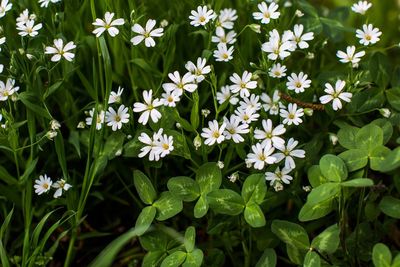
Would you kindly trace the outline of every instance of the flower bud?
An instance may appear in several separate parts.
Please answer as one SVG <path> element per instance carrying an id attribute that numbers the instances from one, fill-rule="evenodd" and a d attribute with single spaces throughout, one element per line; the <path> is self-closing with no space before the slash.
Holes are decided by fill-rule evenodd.
<path id="1" fill-rule="evenodd" d="M 220 169 L 223 169 L 224 167 L 224 162 L 220 161 L 219 162 L 218 160 L 217 165 Z"/>
<path id="2" fill-rule="evenodd" d="M 51 130 L 46 133 L 46 137 L 51 140 L 55 137 L 57 136 L 57 132 L 52 130 Z"/>
<path id="3" fill-rule="evenodd" d="M 85 122 L 82 121 L 78 123 L 77 128 L 81 129 L 85 128 L 86 125 Z"/>
<path id="4" fill-rule="evenodd" d="M 302 11 L 298 10 L 297 11 L 296 9 L 295 14 L 297 17 L 301 17 L 305 15 L 304 14 Z"/>
<path id="5" fill-rule="evenodd" d="M 389 118 L 391 114 L 391 111 L 387 108 L 382 108 L 380 109 L 379 110 L 380 113 L 383 117 L 388 118 Z"/>
<path id="6" fill-rule="evenodd" d="M 305 115 L 310 116 L 314 115 L 313 114 L 313 109 L 309 108 L 305 108 L 304 111 Z"/>
<path id="7" fill-rule="evenodd" d="M 257 33 L 261 33 L 261 26 L 257 24 L 250 24 L 249 26 L 251 30 L 252 30 Z"/>
<path id="8" fill-rule="evenodd" d="M 274 185 L 274 189 L 276 192 L 281 191 L 284 189 L 284 188 L 281 182 L 277 181 Z"/>
<path id="9" fill-rule="evenodd" d="M 197 135 L 194 140 L 193 143 L 195 147 L 196 150 L 198 150 L 199 146 L 200 148 L 202 144 L 202 140 L 200 136 L 201 135 Z"/>
<path id="10" fill-rule="evenodd" d="M 239 178 L 239 173 L 237 172 L 232 173 L 229 177 L 228 175 L 228 179 L 231 180 L 229 181 L 233 183 L 236 182 Z"/>
<path id="11" fill-rule="evenodd" d="M 205 118 L 211 113 L 210 110 L 206 109 L 202 109 L 201 112 L 202 114 Z"/>
<path id="12" fill-rule="evenodd" d="M 58 121 L 53 119 L 53 120 L 50 121 L 50 128 L 54 131 L 58 130 L 61 126 L 59 122 Z"/>
<path id="13" fill-rule="evenodd" d="M 334 146 L 337 144 L 338 140 L 338 138 L 336 134 L 330 133 L 329 135 L 329 139 Z"/>

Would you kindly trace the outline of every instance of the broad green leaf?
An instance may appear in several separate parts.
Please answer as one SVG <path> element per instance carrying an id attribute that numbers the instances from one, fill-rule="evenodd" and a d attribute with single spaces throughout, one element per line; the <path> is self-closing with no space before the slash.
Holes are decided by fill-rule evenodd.
<path id="1" fill-rule="evenodd" d="M 160 221 L 162 221 L 170 218 L 182 211 L 183 207 L 182 201 L 176 196 L 172 193 L 167 191 L 168 192 L 165 192 L 161 193 L 160 198 L 153 203 L 153 206 L 157 208 L 157 215 L 156 219 Z"/>
<path id="2" fill-rule="evenodd" d="M 368 124 L 360 129 L 356 135 L 356 139 L 355 141 L 356 145 L 358 148 L 367 150 L 370 155 L 371 151 L 378 146 L 384 145 L 383 144 L 383 133 L 382 129 L 378 126 L 373 124 Z"/>
<path id="3" fill-rule="evenodd" d="M 185 261 L 186 257 L 186 253 L 181 251 L 175 251 L 164 259 L 161 264 L 161 267 L 177 267 L 179 266 Z"/>
<path id="4" fill-rule="evenodd" d="M 305 250 L 301 250 L 289 244 L 286 245 L 286 250 L 289 258 L 291 262 L 297 265 L 301 265 L 303 263 L 305 254 L 306 252 Z"/>
<path id="5" fill-rule="evenodd" d="M 370 166 L 372 170 L 374 170 L 379 171 L 383 163 L 384 162 L 391 151 L 390 149 L 384 146 L 379 146 L 375 148 L 370 152 Z"/>
<path id="6" fill-rule="evenodd" d="M 281 240 L 285 243 L 289 245 L 293 246 L 301 250 L 308 250 L 310 246 L 309 238 L 307 233 L 303 227 L 297 224 L 288 221 L 278 220 L 273 220 L 271 227 L 272 232 Z"/>
<path id="7" fill-rule="evenodd" d="M 191 226 L 187 228 L 185 232 L 184 243 L 185 248 L 188 253 L 193 251 L 195 246 L 195 242 L 196 232 L 194 227 L 192 226 Z"/>
<path id="8" fill-rule="evenodd" d="M 398 253 L 393 260 L 391 267 L 400 267 L 400 253 Z"/>
<path id="9" fill-rule="evenodd" d="M 137 191 L 142 201 L 146 204 L 151 205 L 157 197 L 157 194 L 151 182 L 147 176 L 139 170 L 135 170 L 133 175 L 134 177 L 134 184 Z"/>
<path id="10" fill-rule="evenodd" d="M 277 256 L 275 250 L 271 248 L 267 248 L 264 252 L 261 257 L 256 264 L 256 266 L 254 267 L 275 267 L 277 263 Z"/>
<path id="11" fill-rule="evenodd" d="M 109 136 L 108 136 L 106 141 L 102 153 L 101 151 L 101 155 L 107 156 L 108 159 L 112 159 L 116 157 L 116 153 L 120 150 L 122 150 L 122 148 L 125 138 L 125 134 L 119 131 L 118 132 L 114 132 Z"/>
<path id="12" fill-rule="evenodd" d="M 338 135 L 338 140 L 341 146 L 348 149 L 356 149 L 358 148 L 355 141 L 357 133 L 358 133 L 360 129 L 356 127 L 350 126 L 344 126 L 346 127 L 342 127 L 338 132 L 337 137 Z"/>
<path id="13" fill-rule="evenodd" d="M 265 217 L 259 205 L 253 202 L 249 202 L 251 203 L 247 203 L 247 204 L 244 211 L 244 217 L 247 223 L 251 226 L 255 228 L 264 226 L 266 223 Z"/>
<path id="14" fill-rule="evenodd" d="M 349 103 L 348 108 L 349 112 L 353 113 L 360 112 L 370 112 L 377 109 L 382 107 L 384 105 L 385 101 L 384 91 L 382 89 L 378 88 L 371 88 L 366 90 L 365 90 L 358 93 L 353 96 L 351 100 L 351 103 Z"/>
<path id="15" fill-rule="evenodd" d="M 345 163 L 348 170 L 350 172 L 360 169 L 364 167 L 368 164 L 368 153 L 366 150 L 360 149 L 352 149 L 345 151 L 338 155 Z"/>
<path id="16" fill-rule="evenodd" d="M 322 175 L 322 173 L 319 165 L 314 165 L 309 168 L 307 173 L 309 182 L 312 187 L 317 187 L 320 185 L 328 182 L 328 179 Z"/>
<path id="17" fill-rule="evenodd" d="M 347 168 L 345 164 L 342 159 L 334 155 L 328 154 L 326 155 L 325 155 L 321 158 L 319 163 L 322 174 L 329 180 L 333 182 L 340 182 L 346 180 L 348 173 Z"/>
<path id="18" fill-rule="evenodd" d="M 338 183 L 329 182 L 324 184 L 323 184 L 315 188 L 308 194 L 307 199 L 307 204 L 314 205 L 318 203 L 323 202 L 327 200 L 332 200 L 339 194 L 340 190 L 340 184 Z"/>
<path id="19" fill-rule="evenodd" d="M 380 118 L 373 121 L 371 123 L 380 127 L 383 131 L 383 144 L 385 144 L 389 141 L 392 136 L 393 132 L 393 127 L 391 123 L 388 119 L 384 118 Z"/>
<path id="20" fill-rule="evenodd" d="M 400 167 L 400 147 L 398 147 L 389 153 L 387 155 L 383 161 L 381 163 L 378 170 L 382 172 L 389 172 L 394 170 Z M 377 167 L 379 166 L 374 166 Z"/>
<path id="21" fill-rule="evenodd" d="M 388 84 L 388 83 L 391 79 L 391 75 L 390 75 L 392 71 L 390 66 L 389 61 L 387 56 L 381 52 L 376 52 L 370 57 L 369 64 L 369 70 L 372 80 L 382 88 L 385 88 Z"/>
<path id="22" fill-rule="evenodd" d="M 151 206 L 146 206 L 148 207 L 143 208 L 136 221 L 135 228 L 137 231 L 137 235 L 140 236 L 146 232 L 147 230 L 151 225 L 155 217 L 157 211 L 155 207 Z"/>
<path id="23" fill-rule="evenodd" d="M 195 249 L 191 252 L 188 252 L 186 256 L 186 260 L 185 261 L 182 265 L 182 267 L 200 267 L 202 264 L 204 256 L 203 251 L 199 249 Z"/>
<path id="24" fill-rule="evenodd" d="M 257 174 L 253 174 L 247 177 L 243 184 L 241 194 L 246 204 L 250 201 L 254 201 L 255 203 L 260 204 L 263 202 L 267 189 L 265 178 L 264 174 L 261 173 Z"/>
<path id="25" fill-rule="evenodd" d="M 385 91 L 387 99 L 389 103 L 392 107 L 398 111 L 400 111 L 400 87 L 396 87 Z"/>
<path id="26" fill-rule="evenodd" d="M 374 245 L 372 253 L 372 259 L 375 267 L 390 267 L 391 265 L 392 257 L 391 253 L 389 249 L 385 244 L 381 243 L 378 243 Z"/>
<path id="27" fill-rule="evenodd" d="M 171 153 L 171 155 L 175 155 L 178 156 L 183 157 L 186 159 L 190 159 L 191 157 L 190 151 L 188 146 L 184 135 L 174 130 L 165 130 L 164 133 L 168 135 L 173 137 L 173 143 L 174 149 Z"/>
<path id="28" fill-rule="evenodd" d="M 340 231 L 336 223 L 326 229 L 316 237 L 312 240 L 312 242 L 311 246 L 318 249 L 318 251 L 323 252 L 328 254 L 332 254 L 338 249 L 340 241 L 339 235 Z"/>
<path id="29" fill-rule="evenodd" d="M 206 163 L 199 168 L 196 174 L 196 180 L 199 185 L 202 194 L 206 194 L 214 190 L 219 188 L 222 182 L 222 176 L 221 171 L 217 165 L 217 164 L 213 162 L 208 162 L 210 163 Z"/>
<path id="30" fill-rule="evenodd" d="M 168 190 L 180 198 L 184 201 L 193 201 L 197 199 L 200 195 L 200 190 L 199 186 L 196 181 L 188 177 L 182 176 L 178 176 L 180 177 L 174 177 L 169 179 L 167 184 Z"/>
<path id="31" fill-rule="evenodd" d="M 316 252 L 312 251 L 308 251 L 305 257 L 303 267 L 320 267 L 321 265 L 321 261 L 320 257 Z"/>
<path id="32" fill-rule="evenodd" d="M 194 210 L 194 217 L 196 218 L 200 218 L 204 216 L 208 211 L 209 205 L 205 196 L 202 195 L 198 200 L 195 205 Z"/>
<path id="33" fill-rule="evenodd" d="M 311 205 L 307 203 L 304 204 L 299 213 L 298 217 L 300 221 L 309 221 L 318 219 L 323 217 L 330 213 L 333 209 L 332 199 L 328 199 L 326 200 L 313 205 Z"/>
<path id="34" fill-rule="evenodd" d="M 239 194 L 232 190 L 228 189 L 218 189 L 211 192 L 207 195 L 207 200 L 209 204 L 211 209 L 218 213 L 230 215 L 237 215 L 243 212 L 245 205 L 243 199 Z"/>
<path id="35" fill-rule="evenodd" d="M 387 215 L 394 218 L 399 219 L 400 219 L 400 199 L 395 198 L 391 196 L 384 196 L 382 200 L 380 201 L 379 206 L 380 210 Z"/>
<path id="36" fill-rule="evenodd" d="M 166 256 L 167 255 L 165 251 L 150 251 L 144 256 L 141 267 L 146 267 L 148 266 L 153 267 L 160 266 L 160 265 L 162 261 Z"/>
<path id="37" fill-rule="evenodd" d="M 317 18 L 318 18 L 318 14 L 317 11 L 314 6 L 313 6 L 308 2 L 304 0 L 299 0 L 297 3 L 299 7 L 299 9 L 305 13 L 306 14 L 312 17 Z"/>
<path id="38" fill-rule="evenodd" d="M 341 186 L 348 187 L 366 187 L 373 186 L 374 184 L 373 180 L 372 180 L 368 178 L 357 178 L 355 179 L 349 180 L 341 183 Z"/>
<path id="39" fill-rule="evenodd" d="M 171 238 L 163 231 L 159 230 L 155 230 L 153 231 L 149 231 L 147 232 L 143 235 L 139 237 L 140 245 L 147 251 L 167 251 L 168 247 L 169 238 Z"/>

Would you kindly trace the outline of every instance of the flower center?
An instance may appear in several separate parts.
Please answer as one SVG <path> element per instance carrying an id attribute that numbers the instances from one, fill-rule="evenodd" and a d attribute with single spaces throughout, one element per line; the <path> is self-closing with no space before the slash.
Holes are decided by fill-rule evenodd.
<path id="1" fill-rule="evenodd" d="M 167 99 L 168 102 L 173 102 L 174 100 L 172 96 L 169 96 Z"/>
<path id="2" fill-rule="evenodd" d="M 219 138 L 220 137 L 220 133 L 218 131 L 214 131 L 212 135 L 214 138 Z"/>
<path id="3" fill-rule="evenodd" d="M 264 161 L 266 160 L 266 156 L 265 158 L 264 154 L 260 154 L 259 156 L 259 160 Z"/>
<path id="4" fill-rule="evenodd" d="M 206 20 L 207 19 L 203 16 L 202 15 L 199 19 L 200 22 L 205 22 Z"/>
<path id="5" fill-rule="evenodd" d="M 151 103 L 149 106 L 148 104 L 148 110 L 150 110 L 154 109 L 154 107 Z"/>
<path id="6" fill-rule="evenodd" d="M 245 89 L 246 87 L 246 83 L 242 82 L 240 84 L 241 89 Z"/>
<path id="7" fill-rule="evenodd" d="M 369 41 L 372 39 L 372 36 L 368 34 L 366 34 L 365 37 L 366 40 Z"/>
<path id="8" fill-rule="evenodd" d="M 150 32 L 146 32 L 143 34 L 145 38 L 149 38 L 150 36 Z"/>
<path id="9" fill-rule="evenodd" d="M 234 128 L 230 128 L 232 129 L 228 129 L 228 132 L 233 135 L 233 134 L 237 133 L 236 132 Z"/>
<path id="10" fill-rule="evenodd" d="M 269 139 L 271 139 L 273 137 L 272 133 L 268 132 L 266 134 L 266 138 Z"/>
<path id="11" fill-rule="evenodd" d="M 276 76 L 280 76 L 281 74 L 281 72 L 279 71 L 275 71 L 274 74 Z"/>
<path id="12" fill-rule="evenodd" d="M 118 122 L 122 121 L 121 120 L 121 117 L 118 115 L 115 116 L 115 121 Z"/>
<path id="13" fill-rule="evenodd" d="M 168 150 L 169 149 L 169 145 L 167 143 L 163 143 L 165 144 L 162 144 L 162 148 L 165 150 Z"/>
<path id="14" fill-rule="evenodd" d="M 245 121 L 249 120 L 249 117 L 246 113 L 243 118 Z"/>
<path id="15" fill-rule="evenodd" d="M 268 12 L 264 12 L 264 18 L 269 19 L 270 17 L 270 13 Z"/>
<path id="16" fill-rule="evenodd" d="M 184 85 L 182 82 L 179 82 L 177 85 L 177 86 L 179 89 L 183 89 Z"/>
<path id="17" fill-rule="evenodd" d="M 223 59 L 228 59 L 229 57 L 227 53 L 224 53 L 222 56 Z"/>
<path id="18" fill-rule="evenodd" d="M 50 186 L 46 183 L 44 183 L 43 186 L 44 189 L 48 189 L 49 187 Z"/>
<path id="19" fill-rule="evenodd" d="M 295 85 L 297 88 L 301 88 L 302 86 L 302 85 L 298 80 L 295 84 Z"/>
<path id="20" fill-rule="evenodd" d="M 288 118 L 293 120 L 295 117 L 296 116 L 292 113 L 291 112 L 288 116 Z"/>

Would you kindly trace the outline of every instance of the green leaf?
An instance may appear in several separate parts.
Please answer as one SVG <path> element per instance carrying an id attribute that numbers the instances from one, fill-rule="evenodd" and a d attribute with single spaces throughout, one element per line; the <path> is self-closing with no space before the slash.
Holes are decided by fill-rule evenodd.
<path id="1" fill-rule="evenodd" d="M 196 218 L 200 218 L 204 216 L 207 212 L 209 207 L 209 205 L 205 196 L 203 195 L 202 194 L 196 203 L 194 209 L 194 217 Z"/>
<path id="2" fill-rule="evenodd" d="M 395 87 L 397 88 L 388 89 L 390 90 L 385 90 L 386 96 L 389 103 L 392 107 L 398 111 L 400 111 L 400 87 Z"/>
<path id="3" fill-rule="evenodd" d="M 308 251 L 305 257 L 303 267 L 320 267 L 321 265 L 321 261 L 320 257 L 316 252 L 312 251 Z"/>
<path id="4" fill-rule="evenodd" d="M 182 265 L 182 267 L 200 267 L 202 264 L 204 256 L 203 251 L 199 249 L 195 249 L 191 252 L 187 253 L 185 262 Z"/>
<path id="5" fill-rule="evenodd" d="M 254 267 L 275 267 L 277 263 L 277 256 L 274 249 L 270 248 L 266 248 L 268 249 L 265 249 L 261 257 L 256 264 L 256 266 Z"/>
<path id="6" fill-rule="evenodd" d="M 390 149 L 384 146 L 378 146 L 371 151 L 370 156 L 370 166 L 372 170 L 374 170 L 379 171 L 383 163 L 384 162 L 391 151 Z"/>
<path id="7" fill-rule="evenodd" d="M 182 211 L 183 207 L 182 201 L 172 193 L 167 191 L 168 192 L 162 192 L 159 199 L 154 202 L 153 206 L 157 208 L 158 213 L 156 219 L 160 221 L 162 221 L 170 218 Z"/>
<path id="8" fill-rule="evenodd" d="M 192 226 L 191 226 L 187 228 L 185 232 L 184 243 L 184 247 L 185 245 L 186 252 L 191 252 L 193 251 L 195 246 L 195 242 L 196 232 L 194 227 Z"/>
<path id="9" fill-rule="evenodd" d="M 316 237 L 313 240 L 311 246 L 318 249 L 318 251 L 323 252 L 328 254 L 332 254 L 338 249 L 340 241 L 339 234 L 340 236 L 340 231 L 336 223 L 326 229 Z"/>
<path id="10" fill-rule="evenodd" d="M 278 220 L 273 220 L 271 227 L 272 232 L 281 240 L 285 243 L 289 245 L 293 246 L 301 250 L 308 250 L 310 246 L 308 235 L 304 228 L 297 224 L 288 221 Z"/>
<path id="11" fill-rule="evenodd" d="M 244 217 L 247 223 L 251 226 L 255 228 L 265 226 L 266 222 L 264 214 L 261 209 L 260 206 L 255 203 L 249 202 L 251 203 L 247 203 L 247 204 L 244 211 Z"/>
<path id="12" fill-rule="evenodd" d="M 309 168 L 307 173 L 310 184 L 313 187 L 317 187 L 320 185 L 328 182 L 328 179 L 322 175 L 322 173 L 319 165 L 314 165 Z"/>
<path id="13" fill-rule="evenodd" d="M 376 125 L 382 129 L 383 133 L 383 144 L 385 144 L 389 141 L 393 134 L 393 128 L 392 124 L 388 119 L 384 118 L 380 118 L 373 121 L 370 123 Z"/>
<path id="14" fill-rule="evenodd" d="M 110 135 L 108 136 L 106 141 L 104 145 L 103 152 L 102 150 L 101 155 L 108 156 L 106 157 L 110 160 L 116 157 L 116 153 L 120 150 L 122 150 L 123 145 L 125 138 L 125 134 L 119 131 L 118 132 L 114 132 Z"/>
<path id="15" fill-rule="evenodd" d="M 370 155 L 371 151 L 378 146 L 384 145 L 383 144 L 383 133 L 382 129 L 378 126 L 373 124 L 368 124 L 360 129 L 356 135 L 356 139 L 355 141 L 356 145 L 358 148 L 367 150 Z"/>
<path id="16" fill-rule="evenodd" d="M 395 198 L 391 196 L 384 196 L 382 200 L 380 201 L 379 206 L 380 210 L 387 215 L 394 218 L 399 219 L 400 219 L 400 199 Z"/>
<path id="17" fill-rule="evenodd" d="M 8 229 L 8 225 L 10 224 L 12 216 L 13 216 L 14 208 L 13 208 L 6 217 L 3 222 L 0 229 L 0 257 L 1 263 L 3 267 L 10 267 L 10 263 L 9 263 L 7 254 L 3 244 L 3 241 L 6 229 Z"/>
<path id="18" fill-rule="evenodd" d="M 193 101 L 193 103 L 191 111 L 190 120 L 191 124 L 194 129 L 197 129 L 199 125 L 199 97 L 198 92 L 197 90 L 192 93 Z"/>
<path id="19" fill-rule="evenodd" d="M 391 78 L 390 76 L 391 70 L 390 66 L 389 61 L 386 55 L 380 52 L 375 52 L 370 59 L 369 64 L 369 70 L 372 80 L 382 88 L 385 88 L 388 84 Z"/>
<path id="20" fill-rule="evenodd" d="M 178 176 L 180 177 L 174 177 L 169 179 L 167 185 L 169 191 L 170 191 L 184 201 L 193 201 L 197 199 L 200 195 L 200 190 L 199 186 L 196 181 L 188 177 L 182 176 Z"/>
<path id="21" fill-rule="evenodd" d="M 341 186 L 348 187 L 366 187 L 373 186 L 374 184 L 373 180 L 372 180 L 368 178 L 357 178 L 355 179 L 349 180 L 341 183 Z"/>
<path id="22" fill-rule="evenodd" d="M 299 249 L 294 246 L 287 244 L 286 246 L 286 250 L 289 258 L 291 262 L 297 265 L 301 265 L 303 263 L 305 254 L 305 250 L 300 251 Z"/>
<path id="23" fill-rule="evenodd" d="M 389 249 L 385 244 L 381 243 L 378 243 L 374 245 L 372 253 L 372 259 L 375 267 L 390 267 L 391 265 L 392 257 L 391 253 Z"/>
<path id="24" fill-rule="evenodd" d="M 350 126 L 344 126 L 346 127 L 342 127 L 338 132 L 337 137 L 338 135 L 338 140 L 341 146 L 348 149 L 356 149 L 358 148 L 356 144 L 356 136 L 360 129 L 356 127 Z"/>
<path id="25" fill-rule="evenodd" d="M 222 176 L 221 171 L 214 161 L 209 163 L 206 163 L 199 168 L 196 174 L 196 180 L 199 185 L 202 194 L 206 194 L 210 192 L 219 188 L 222 182 Z"/>
<path id="26" fill-rule="evenodd" d="M 391 267 L 400 267 L 400 253 L 398 253 L 393 260 Z"/>
<path id="27" fill-rule="evenodd" d="M 137 235 L 140 236 L 144 234 L 148 229 L 151 225 L 155 217 L 156 213 L 156 208 L 152 206 L 150 206 L 143 208 L 136 221 L 135 228 L 136 230 L 137 228 Z"/>
<path id="28" fill-rule="evenodd" d="M 179 266 L 185 261 L 186 257 L 186 253 L 181 251 L 176 251 L 174 252 L 165 258 L 161 264 L 161 267 L 177 267 Z"/>
<path id="29" fill-rule="evenodd" d="M 228 189 L 218 189 L 211 192 L 207 195 L 207 200 L 209 204 L 211 209 L 218 213 L 230 215 L 234 216 L 242 213 L 245 206 L 243 199 L 239 194 L 232 190 Z"/>
<path id="30" fill-rule="evenodd" d="M 159 230 L 155 230 L 153 231 L 149 231 L 147 232 L 143 235 L 139 237 L 140 245 L 147 251 L 167 251 L 168 249 L 168 244 L 170 240 L 169 236 L 163 231 Z"/>
<path id="31" fill-rule="evenodd" d="M 327 199 L 327 200 L 317 203 L 313 205 L 306 203 L 303 206 L 300 211 L 298 216 L 299 220 L 304 222 L 307 221 L 315 220 L 323 217 L 330 213 L 333 209 L 332 201 L 331 199 Z"/>
<path id="32" fill-rule="evenodd" d="M 298 3 L 299 9 L 305 13 L 306 14 L 312 17 L 317 18 L 318 18 L 318 14 L 316 9 L 311 4 L 304 0 L 300 0 L 296 3 Z"/>
<path id="33" fill-rule="evenodd" d="M 397 147 L 396 149 L 387 154 L 387 155 L 383 161 L 382 160 L 381 164 L 378 169 L 379 171 L 384 172 L 389 172 L 394 170 L 400 167 L 400 147 Z M 378 167 L 379 166 L 374 166 L 374 167 Z"/>
<path id="34" fill-rule="evenodd" d="M 143 267 L 148 266 L 152 266 L 150 267 L 160 266 L 161 261 L 165 258 L 167 254 L 166 253 L 165 251 L 150 251 L 144 256 L 141 267 L 142 265 Z"/>
<path id="35" fill-rule="evenodd" d="M 260 204 L 263 202 L 267 189 L 265 178 L 264 174 L 260 173 L 258 174 L 253 174 L 247 177 L 243 184 L 241 194 L 246 204 L 247 202 L 253 201 L 258 204 Z"/>
<path id="36" fill-rule="evenodd" d="M 345 151 L 338 155 L 345 163 L 348 170 L 350 172 L 360 169 L 364 167 L 368 164 L 368 153 L 366 150 L 360 149 L 352 149 Z"/>
<path id="37" fill-rule="evenodd" d="M 173 143 L 174 149 L 171 153 L 171 155 L 175 155 L 178 156 L 186 158 L 184 159 L 189 159 L 191 158 L 191 154 L 184 135 L 174 130 L 165 130 L 164 133 L 168 135 L 173 137 Z"/>
<path id="38" fill-rule="evenodd" d="M 314 205 L 318 203 L 323 202 L 327 200 L 332 200 L 339 194 L 340 190 L 340 184 L 338 183 L 334 183 L 330 182 L 321 185 L 315 188 L 308 194 L 307 199 L 307 204 L 312 205 Z"/>
<path id="39" fill-rule="evenodd" d="M 348 173 L 347 168 L 345 164 L 342 159 L 334 155 L 328 154 L 322 157 L 319 162 L 321 171 L 324 176 L 329 180 L 333 182 L 340 182 L 346 180 Z"/>
<path id="40" fill-rule="evenodd" d="M 134 177 L 134 184 L 137 191 L 142 201 L 146 204 L 151 205 L 157 197 L 157 194 L 151 182 L 147 176 L 139 170 L 135 170 L 133 175 Z"/>
<path id="41" fill-rule="evenodd" d="M 360 112 L 370 112 L 382 107 L 384 105 L 385 101 L 384 91 L 381 89 L 375 88 L 372 88 L 365 90 L 354 95 L 348 107 L 349 112 L 353 113 Z"/>

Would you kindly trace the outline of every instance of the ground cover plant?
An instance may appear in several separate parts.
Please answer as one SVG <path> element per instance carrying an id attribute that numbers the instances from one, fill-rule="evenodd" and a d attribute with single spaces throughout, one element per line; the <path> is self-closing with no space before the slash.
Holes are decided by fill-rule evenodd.
<path id="1" fill-rule="evenodd" d="M 0 262 L 1 266 L 275 266 L 400 266 L 400 56 L 399 31 L 400 3 L 395 1 L 297 0 L 238 1 L 140 0 L 0 0 Z"/>

